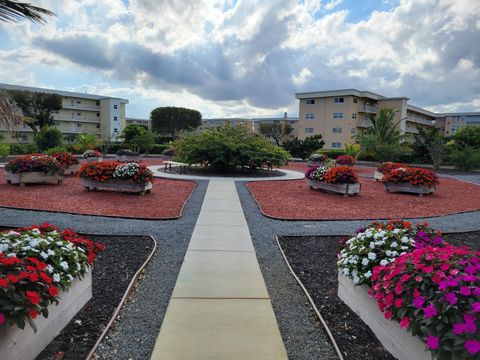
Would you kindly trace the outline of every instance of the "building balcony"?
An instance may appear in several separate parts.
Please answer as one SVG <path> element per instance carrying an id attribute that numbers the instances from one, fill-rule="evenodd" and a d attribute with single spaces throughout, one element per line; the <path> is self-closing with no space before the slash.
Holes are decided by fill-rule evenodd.
<path id="1" fill-rule="evenodd" d="M 371 113 L 376 114 L 378 110 L 377 107 L 370 105 L 365 105 L 358 110 L 356 110 L 360 113 Z"/>
<path id="2" fill-rule="evenodd" d="M 405 130 L 405 133 L 410 134 L 418 134 L 419 132 L 417 128 L 412 126 L 407 126 Z"/>
<path id="3" fill-rule="evenodd" d="M 100 110 L 100 106 L 98 105 L 80 104 L 76 104 L 72 105 L 70 104 L 66 104 L 61 107 L 64 109 L 75 110 L 92 111 L 99 112 Z"/>
<path id="4" fill-rule="evenodd" d="M 428 126 L 432 126 L 432 120 L 416 117 L 414 117 L 408 116 L 406 120 L 408 122 L 414 123 L 416 124 L 420 124 Z"/>
<path id="5" fill-rule="evenodd" d="M 357 127 L 364 128 L 372 127 L 370 126 L 372 125 L 370 121 L 366 119 L 361 119 L 357 121 Z"/>
<path id="6" fill-rule="evenodd" d="M 56 115 L 55 117 L 54 115 L 54 120 L 57 121 L 73 122 L 78 123 L 78 122 L 85 123 L 91 123 L 98 124 L 102 122 L 98 119 L 92 119 L 77 117 L 73 118 L 66 116 L 60 116 Z"/>

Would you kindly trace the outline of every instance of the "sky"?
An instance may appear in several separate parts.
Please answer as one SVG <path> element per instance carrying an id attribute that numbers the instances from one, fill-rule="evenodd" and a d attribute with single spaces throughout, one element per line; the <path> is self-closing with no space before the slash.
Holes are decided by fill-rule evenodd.
<path id="1" fill-rule="evenodd" d="M 221 117 L 268 117 L 298 114 L 298 103 L 294 93 L 352 88 L 371 91 L 387 96 L 405 96 L 410 98 L 409 103 L 437 112 L 480 111 L 480 0 L 155 0 L 28 0 L 34 4 L 53 10 L 56 14 L 45 26 L 29 23 L 0 23 L 0 82 L 128 98 L 127 117 L 148 118 L 151 110 L 160 106 L 178 106 L 199 110 L 204 118 Z"/>

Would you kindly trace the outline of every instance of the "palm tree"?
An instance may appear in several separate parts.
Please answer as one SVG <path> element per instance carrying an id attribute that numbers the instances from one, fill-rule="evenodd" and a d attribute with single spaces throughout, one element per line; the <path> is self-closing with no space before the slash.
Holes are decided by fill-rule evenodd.
<path id="1" fill-rule="evenodd" d="M 30 4 L 30 3 L 15 1 L 17 0 L 0 0 L 0 21 L 7 22 L 19 22 L 26 19 L 37 23 L 46 23 L 44 16 L 46 15 L 51 16 L 55 15 L 52 11 L 39 7 Z"/>

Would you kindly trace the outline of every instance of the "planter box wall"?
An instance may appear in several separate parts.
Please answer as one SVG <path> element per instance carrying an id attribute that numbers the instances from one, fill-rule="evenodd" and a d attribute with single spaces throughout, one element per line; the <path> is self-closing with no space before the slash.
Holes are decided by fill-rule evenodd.
<path id="1" fill-rule="evenodd" d="M 103 182 L 87 178 L 81 178 L 84 189 L 88 191 L 92 190 L 95 191 L 100 189 L 107 190 L 112 190 L 124 192 L 131 192 L 143 194 L 151 192 L 152 187 L 152 183 L 150 182 L 143 184 L 137 184 L 139 183 L 132 184 L 125 180 L 110 180 Z"/>
<path id="2" fill-rule="evenodd" d="M 63 174 L 48 174 L 41 172 L 36 172 L 12 173 L 5 170 L 5 176 L 7 183 L 16 184 L 20 184 L 21 187 L 25 186 L 25 184 L 39 183 L 43 183 L 60 184 L 63 180 Z"/>
<path id="3" fill-rule="evenodd" d="M 319 189 L 333 192 L 345 195 L 343 196 L 354 195 L 360 193 L 361 183 L 349 184 L 331 184 L 319 181 L 312 180 L 308 179 L 307 182 L 310 189 Z"/>
<path id="4" fill-rule="evenodd" d="M 61 292 L 58 306 L 51 304 L 48 309 L 49 313 L 48 319 L 40 315 L 34 320 L 37 327 L 36 334 L 27 322 L 23 330 L 15 326 L 9 327 L 5 324 L 0 327 L 0 358 L 3 360 L 27 360 L 34 359 L 62 330 L 71 320 L 82 307 L 89 301 L 92 296 L 92 280 L 90 271 L 82 280 L 76 279 L 72 285 L 68 292 Z"/>
<path id="5" fill-rule="evenodd" d="M 417 194 L 422 197 L 425 194 L 429 194 L 434 193 L 436 189 L 435 186 L 428 188 L 421 186 L 416 186 L 409 183 L 384 183 L 384 187 L 386 192 L 401 192 Z"/>
<path id="6" fill-rule="evenodd" d="M 383 174 L 380 172 L 376 170 L 375 170 L 374 174 L 374 178 L 376 181 L 380 181 L 383 177 Z"/>
<path id="7" fill-rule="evenodd" d="M 89 157 L 84 159 L 86 160 L 84 161 L 89 162 L 101 162 L 103 161 L 103 157 Z"/>
<path id="8" fill-rule="evenodd" d="M 401 329 L 397 322 L 385 319 L 383 314 L 378 308 L 376 301 L 367 294 L 369 289 L 367 285 L 355 286 L 351 280 L 343 275 L 338 275 L 338 297 L 367 324 L 385 348 L 396 358 L 400 360 L 431 360 L 431 353 L 427 351 L 424 343 L 419 337 L 415 337 L 405 330 Z"/>
<path id="9" fill-rule="evenodd" d="M 315 166 L 315 165 L 320 167 L 325 165 L 325 162 L 315 161 L 308 161 L 307 164 L 309 166 Z"/>

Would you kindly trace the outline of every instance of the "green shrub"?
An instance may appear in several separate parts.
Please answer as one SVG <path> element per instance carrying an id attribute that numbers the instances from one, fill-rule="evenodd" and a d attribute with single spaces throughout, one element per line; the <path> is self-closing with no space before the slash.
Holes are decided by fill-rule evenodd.
<path id="1" fill-rule="evenodd" d="M 325 143 L 322 139 L 322 135 L 308 136 L 305 140 L 300 140 L 296 138 L 292 140 L 286 141 L 282 144 L 282 147 L 291 154 L 292 157 L 300 158 L 305 159 L 309 157 L 313 152 L 322 152 L 321 150 Z"/>
<path id="2" fill-rule="evenodd" d="M 31 153 L 34 153 L 38 152 L 37 146 L 34 144 L 11 144 L 10 146 L 10 150 L 9 154 L 12 155 L 23 155 Z"/>
<path id="3" fill-rule="evenodd" d="M 55 147 L 61 146 L 63 141 L 63 135 L 59 129 L 55 127 L 49 126 L 44 126 L 35 136 L 35 142 L 41 152 L 42 151 Z"/>
<path id="4" fill-rule="evenodd" d="M 75 149 L 75 153 L 82 153 L 86 151 L 87 150 L 92 150 L 96 148 L 99 144 L 99 138 L 93 134 L 90 134 L 87 133 L 83 134 L 79 134 L 76 138 L 74 142 L 73 147 Z"/>
<path id="5" fill-rule="evenodd" d="M 330 150 L 322 150 L 321 152 L 326 155 L 330 158 L 332 159 L 336 159 L 339 156 L 345 155 L 345 151 L 343 150 L 332 149 Z"/>
<path id="6" fill-rule="evenodd" d="M 164 150 L 168 149 L 171 146 L 168 144 L 154 144 L 149 152 L 151 154 L 162 154 Z"/>
<path id="7" fill-rule="evenodd" d="M 9 145 L 5 144 L 0 144 L 0 160 L 5 160 L 9 154 L 10 149 Z"/>
<path id="8" fill-rule="evenodd" d="M 226 126 L 207 130 L 201 133 L 183 136 L 172 145 L 176 152 L 176 158 L 181 161 L 191 164 L 198 163 L 202 163 L 217 170 L 226 170 L 240 166 L 244 167 L 254 168 L 268 162 L 274 165 L 283 165 L 290 156 L 283 148 L 275 146 L 263 138 L 253 133 L 242 126 L 234 128 L 230 126 Z"/>
<path id="9" fill-rule="evenodd" d="M 466 147 L 462 150 L 454 150 L 450 155 L 450 162 L 454 164 L 456 168 L 461 169 L 459 170 L 467 171 L 480 168 L 480 150 L 470 147 Z"/>
<path id="10" fill-rule="evenodd" d="M 43 152 L 46 154 L 51 156 L 52 155 L 56 153 L 63 153 L 68 152 L 67 148 L 63 146 L 58 146 L 49 149 Z"/>

